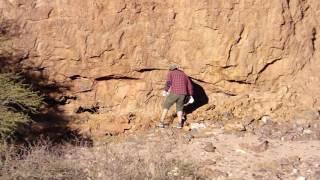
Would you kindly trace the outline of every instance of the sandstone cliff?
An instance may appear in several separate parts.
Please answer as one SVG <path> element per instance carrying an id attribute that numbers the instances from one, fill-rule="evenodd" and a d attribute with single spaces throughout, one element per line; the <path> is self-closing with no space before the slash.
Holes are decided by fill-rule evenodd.
<path id="1" fill-rule="evenodd" d="M 213 120 L 211 121 L 229 120 L 242 122 L 257 120 L 266 115 L 277 121 L 294 120 L 301 118 L 319 119 L 320 77 L 318 73 L 320 69 L 319 57 L 320 1 L 316 0 L 194 0 L 85 0 L 0 0 L 0 19 L 3 27 L 2 32 L 11 35 L 11 39 L 1 39 L 0 53 L 4 56 L 18 57 L 19 62 L 33 77 L 44 76 L 49 84 L 58 84 L 64 87 L 63 93 L 52 93 L 58 99 L 64 99 L 65 103 L 59 107 L 65 116 L 75 116 L 83 122 L 86 131 L 95 134 L 117 133 L 147 127 L 159 118 L 161 100 L 161 93 L 168 63 L 175 62 L 196 82 L 197 104 L 189 110 L 194 112 L 188 115 L 189 121 Z"/>

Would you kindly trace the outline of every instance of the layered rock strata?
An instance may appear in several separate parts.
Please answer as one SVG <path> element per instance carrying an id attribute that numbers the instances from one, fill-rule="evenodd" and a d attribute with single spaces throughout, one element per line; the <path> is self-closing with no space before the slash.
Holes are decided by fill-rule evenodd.
<path id="1" fill-rule="evenodd" d="M 33 77 L 44 76 L 49 84 L 57 84 L 64 87 L 62 92 L 51 94 L 58 99 L 68 99 L 59 108 L 65 116 L 75 116 L 82 121 L 83 130 L 95 134 L 120 133 L 130 129 L 134 130 L 147 127 L 158 119 L 162 100 L 161 93 L 169 63 L 176 63 L 191 77 L 195 84 L 197 105 L 188 109 L 193 112 L 187 116 L 190 121 L 219 120 L 244 122 L 269 117 L 276 121 L 303 119 L 319 119 L 320 77 L 318 73 L 320 69 L 319 57 L 320 1 L 316 0 L 195 0 L 95 0 L 91 1 L 65 0 L 0 0 L 0 7 L 2 34 L 11 35 L 9 39 L 1 39 L 0 51 L 3 56 L 17 56 L 19 61 Z"/>

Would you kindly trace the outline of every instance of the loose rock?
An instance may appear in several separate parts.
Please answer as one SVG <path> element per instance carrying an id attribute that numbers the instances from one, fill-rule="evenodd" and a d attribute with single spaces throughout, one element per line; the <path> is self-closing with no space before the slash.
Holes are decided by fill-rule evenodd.
<path id="1" fill-rule="evenodd" d="M 202 129 L 208 127 L 203 123 L 191 123 L 190 125 L 190 129 L 193 130 Z"/>
<path id="2" fill-rule="evenodd" d="M 215 152 L 216 151 L 216 147 L 214 146 L 213 145 L 211 142 L 210 142 L 206 143 L 206 144 L 204 148 L 205 151 L 208 152 Z"/>
<path id="3" fill-rule="evenodd" d="M 237 122 L 239 123 L 228 123 L 224 125 L 224 130 L 228 132 L 237 131 L 237 132 L 241 131 L 245 131 L 246 130 L 245 126 L 241 123 Z"/>
<path id="4" fill-rule="evenodd" d="M 295 179 L 298 180 L 306 180 L 306 178 L 302 176 L 299 176 Z"/>

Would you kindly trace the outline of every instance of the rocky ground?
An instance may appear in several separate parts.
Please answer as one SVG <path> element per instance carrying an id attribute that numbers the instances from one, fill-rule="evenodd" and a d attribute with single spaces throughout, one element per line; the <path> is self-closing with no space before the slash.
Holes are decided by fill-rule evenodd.
<path id="1" fill-rule="evenodd" d="M 320 120 L 308 121 L 300 121 L 281 123 L 277 123 L 264 116 L 261 121 L 257 122 L 244 123 L 209 121 L 186 123 L 183 129 L 172 128 L 172 123 L 163 129 L 152 127 L 143 131 L 124 134 L 116 136 L 109 134 L 89 142 L 84 141 L 74 144 L 59 144 L 55 145 L 45 140 L 18 151 L 13 147 L 0 146 L 0 179 L 84 179 L 88 180 L 125 179 L 211 179 L 256 180 L 260 179 L 271 180 L 275 179 L 282 180 L 320 180 L 320 129 Z"/>
<path id="2" fill-rule="evenodd" d="M 316 180 L 320 179 L 320 156 L 319 129 L 309 126 L 303 127 L 296 124 L 276 125 L 271 122 L 265 124 L 260 129 L 255 132 L 238 131 L 228 132 L 225 128 L 215 127 L 206 123 L 196 123 L 190 124 L 188 128 L 181 130 L 170 127 L 163 129 L 152 129 L 139 135 L 130 135 L 120 141 L 111 142 L 111 147 L 118 150 L 129 150 L 129 153 L 133 153 L 142 157 L 149 156 L 157 156 L 164 155 L 163 158 L 172 159 L 178 159 L 185 162 L 191 163 L 196 169 L 196 173 L 207 179 L 286 179 L 303 180 L 305 179 Z M 173 170 L 172 176 L 179 177 L 183 179 L 194 179 L 185 175 L 185 171 L 181 173 L 178 168 Z M 316 122 L 313 126 L 320 123 Z"/>

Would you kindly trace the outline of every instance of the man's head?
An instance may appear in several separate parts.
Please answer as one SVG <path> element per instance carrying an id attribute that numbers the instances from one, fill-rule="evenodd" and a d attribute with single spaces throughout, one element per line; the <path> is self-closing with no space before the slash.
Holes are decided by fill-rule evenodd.
<path id="1" fill-rule="evenodd" d="M 178 66 L 175 64 L 170 64 L 169 66 L 169 70 L 172 71 L 178 69 Z"/>

